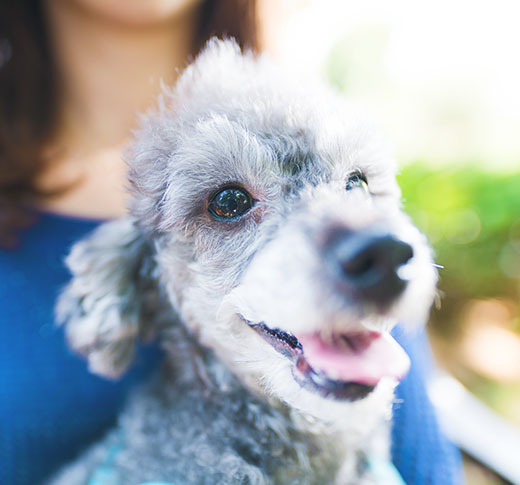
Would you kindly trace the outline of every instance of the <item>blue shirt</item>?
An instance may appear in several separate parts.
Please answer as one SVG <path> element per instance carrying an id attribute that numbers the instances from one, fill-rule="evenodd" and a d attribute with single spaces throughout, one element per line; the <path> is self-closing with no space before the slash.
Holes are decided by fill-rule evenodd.
<path id="1" fill-rule="evenodd" d="M 15 250 L 0 250 L 0 485 L 35 485 L 60 466 L 76 457 L 86 445 L 100 438 L 114 422 L 129 389 L 155 367 L 160 357 L 157 348 L 142 348 L 131 371 L 119 381 L 111 382 L 88 373 L 85 362 L 71 353 L 66 346 L 62 330 L 54 326 L 53 308 L 57 295 L 70 277 L 62 261 L 73 243 L 98 226 L 98 221 L 41 213 L 38 222 L 24 232 L 20 245 Z M 398 388 L 398 399 L 403 402 L 395 407 L 392 454 L 394 463 L 408 484 L 450 485 L 459 483 L 460 458 L 456 450 L 439 431 L 434 413 L 425 393 L 423 379 L 428 367 L 428 350 L 424 335 L 411 339 L 398 337 L 412 358 L 412 370 Z"/>

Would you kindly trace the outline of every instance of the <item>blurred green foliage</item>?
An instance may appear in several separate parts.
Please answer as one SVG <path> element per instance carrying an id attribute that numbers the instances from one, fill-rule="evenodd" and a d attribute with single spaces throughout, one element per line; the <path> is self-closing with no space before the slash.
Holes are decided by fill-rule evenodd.
<path id="1" fill-rule="evenodd" d="M 435 167 L 426 164 L 417 163 L 404 167 L 398 178 L 403 194 L 403 205 L 405 210 L 428 237 L 435 250 L 435 260 L 444 267 L 439 270 L 440 278 L 439 286 L 444 294 L 443 301 L 447 311 L 458 301 L 474 298 L 505 297 L 518 302 L 520 294 L 520 173 L 495 173 L 488 169 L 477 166 Z"/>

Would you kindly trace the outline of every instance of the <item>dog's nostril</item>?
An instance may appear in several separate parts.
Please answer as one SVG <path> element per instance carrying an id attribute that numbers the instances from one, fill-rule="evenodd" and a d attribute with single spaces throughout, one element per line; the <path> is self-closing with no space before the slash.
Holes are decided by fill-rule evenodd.
<path id="1" fill-rule="evenodd" d="M 340 262 L 342 266 L 344 272 L 350 275 L 355 276 L 361 276 L 367 274 L 374 269 L 377 265 L 377 258 L 370 254 L 363 254 L 346 261 Z"/>
<path id="2" fill-rule="evenodd" d="M 340 268 L 339 276 L 348 292 L 363 300 L 370 301 L 380 304 L 388 303 L 402 292 L 406 286 L 406 282 L 398 276 L 397 272 L 400 267 L 408 262 L 413 256 L 413 251 L 410 245 L 388 234 L 374 234 L 362 232 L 352 233 L 345 232 L 341 237 L 335 239 L 331 246 L 331 252 L 334 264 Z"/>
<path id="3" fill-rule="evenodd" d="M 395 240 L 393 250 L 391 251 L 392 259 L 392 263 L 395 269 L 407 263 L 413 256 L 413 249 L 409 244 L 399 240 Z"/>

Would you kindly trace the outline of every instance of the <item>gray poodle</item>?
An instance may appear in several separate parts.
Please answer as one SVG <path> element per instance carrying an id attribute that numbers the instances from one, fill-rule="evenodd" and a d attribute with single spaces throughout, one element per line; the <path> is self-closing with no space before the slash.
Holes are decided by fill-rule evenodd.
<path id="1" fill-rule="evenodd" d="M 67 261 L 74 276 L 58 302 L 58 317 L 65 326 L 69 345 L 87 358 L 92 372 L 111 377 L 120 376 L 132 362 L 136 341 L 158 335 L 167 354 L 163 371 L 133 396 L 114 431 L 52 480 L 54 484 L 136 485 L 155 480 L 172 484 L 347 484 L 400 483 L 389 463 L 389 424 L 394 385 L 408 371 L 409 358 L 388 333 L 398 321 L 411 327 L 423 324 L 434 296 L 436 275 L 427 241 L 401 210 L 395 177 L 396 165 L 370 125 L 344 99 L 322 86 L 311 85 L 282 72 L 265 58 L 241 53 L 232 41 L 213 41 L 181 76 L 175 88 L 162 94 L 156 111 L 145 116 L 128 155 L 132 199 L 129 217 L 105 224 L 74 247 Z"/>

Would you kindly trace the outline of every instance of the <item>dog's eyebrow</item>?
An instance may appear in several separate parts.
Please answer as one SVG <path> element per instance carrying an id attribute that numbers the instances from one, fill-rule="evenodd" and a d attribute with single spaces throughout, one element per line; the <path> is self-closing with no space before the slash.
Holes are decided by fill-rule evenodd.
<path id="1" fill-rule="evenodd" d="M 312 137 L 303 130 L 299 129 L 291 133 L 265 133 L 258 136 L 259 140 L 274 154 L 274 158 L 278 161 L 278 166 L 282 175 L 292 176 L 296 176 L 312 167 L 315 162 L 316 158 Z"/>
<path id="2" fill-rule="evenodd" d="M 286 154 L 281 155 L 278 159 L 282 174 L 292 176 L 296 176 L 310 168 L 313 164 L 314 159 L 311 154 L 302 152 L 298 153 L 294 153 Z"/>

